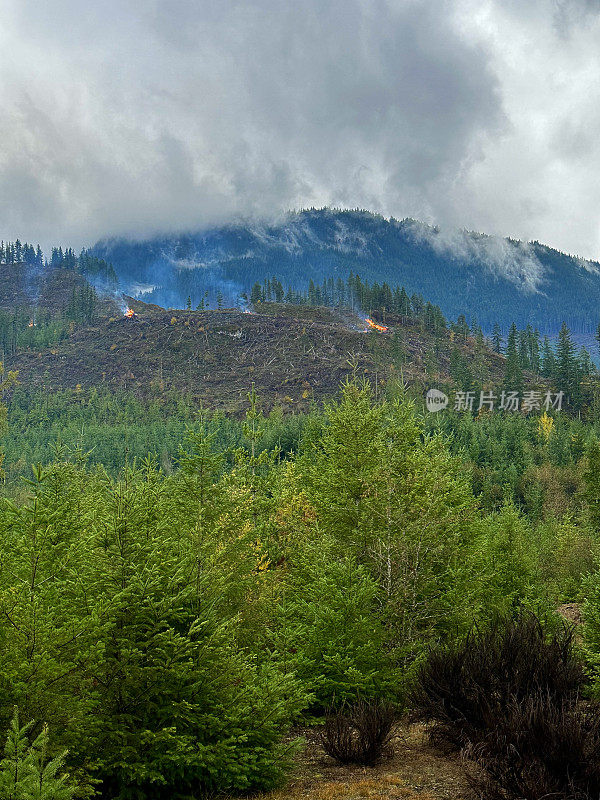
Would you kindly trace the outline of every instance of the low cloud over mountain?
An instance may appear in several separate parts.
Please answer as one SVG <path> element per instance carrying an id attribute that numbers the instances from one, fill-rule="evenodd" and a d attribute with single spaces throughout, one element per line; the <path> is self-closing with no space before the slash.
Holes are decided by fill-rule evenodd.
<path id="1" fill-rule="evenodd" d="M 144 235 L 216 225 L 240 215 L 271 219 L 291 208 L 326 205 L 365 207 L 398 217 L 412 216 L 437 223 L 544 241 L 587 257 L 600 251 L 596 217 L 600 191 L 595 176 L 600 159 L 600 144 L 593 134 L 600 104 L 599 3 L 593 2 L 458 0 L 432 4 L 421 0 L 336 0 L 293 3 L 258 0 L 196 3 L 190 0 L 117 1 L 82 4 L 76 0 L 4 0 L 0 55 L 0 208 L 5 236 L 78 246 L 106 235 Z"/>

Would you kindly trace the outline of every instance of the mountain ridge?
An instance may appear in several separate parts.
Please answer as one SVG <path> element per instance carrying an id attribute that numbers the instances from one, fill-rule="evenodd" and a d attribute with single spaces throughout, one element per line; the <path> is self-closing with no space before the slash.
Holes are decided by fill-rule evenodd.
<path id="1" fill-rule="evenodd" d="M 161 306 L 183 307 L 189 296 L 195 308 L 205 296 L 215 305 L 217 293 L 231 306 L 256 283 L 272 275 L 293 289 L 305 288 L 310 280 L 317 282 L 330 278 L 346 280 L 351 272 L 366 280 L 404 286 L 409 293 L 423 294 L 451 319 L 468 310 L 487 331 L 497 322 L 505 329 L 514 321 L 521 327 L 531 324 L 543 333 L 555 334 L 564 320 L 575 333 L 590 333 L 597 328 L 600 302 L 600 263 L 561 252 L 536 241 L 526 242 L 462 230 L 445 231 L 411 219 L 390 219 L 365 211 L 340 211 L 327 208 L 291 212 L 278 222 L 237 222 L 203 231 L 159 236 L 147 240 L 105 239 L 95 244 L 90 253 L 112 263 L 124 291 Z"/>

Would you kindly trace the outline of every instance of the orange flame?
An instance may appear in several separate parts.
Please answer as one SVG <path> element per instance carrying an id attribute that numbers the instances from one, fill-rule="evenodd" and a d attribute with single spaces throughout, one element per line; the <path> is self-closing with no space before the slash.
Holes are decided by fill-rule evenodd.
<path id="1" fill-rule="evenodd" d="M 388 332 L 388 327 L 375 323 L 372 319 L 366 317 L 365 322 L 373 329 L 384 333 Z"/>
<path id="2" fill-rule="evenodd" d="M 127 309 L 124 314 L 125 317 L 131 318 L 135 316 L 135 312 L 131 308 L 127 308 Z"/>
<path id="3" fill-rule="evenodd" d="M 30 328 L 33 328 L 35 324 L 33 320 L 28 324 L 29 329 Z"/>

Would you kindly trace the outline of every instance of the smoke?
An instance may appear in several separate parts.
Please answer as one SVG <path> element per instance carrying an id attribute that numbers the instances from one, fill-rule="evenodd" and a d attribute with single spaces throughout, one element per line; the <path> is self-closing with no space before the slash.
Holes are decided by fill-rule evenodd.
<path id="1" fill-rule="evenodd" d="M 509 281 L 523 294 L 542 294 L 548 279 L 546 269 L 537 256 L 534 244 L 447 228 L 431 227 L 412 220 L 398 221 L 360 212 L 335 212 L 326 209 L 285 215 L 278 225 L 254 222 L 228 226 L 208 232 L 175 236 L 135 243 L 126 240 L 98 243 L 95 253 L 113 263 L 127 293 L 164 306 L 185 307 L 188 296 L 194 307 L 204 300 L 214 308 L 218 295 L 227 306 L 238 306 L 243 292 L 249 292 L 254 281 L 262 282 L 266 275 L 276 275 L 286 285 L 305 290 L 310 277 L 320 284 L 324 277 L 352 270 L 364 276 L 393 253 L 405 253 L 405 244 L 418 246 L 414 257 L 421 260 L 426 246 L 445 259 L 468 268 L 468 272 L 476 279 L 483 271 L 490 280 Z M 581 261 L 588 271 L 595 269 Z"/>
<path id="2" fill-rule="evenodd" d="M 144 274 L 152 283 L 129 281 L 123 275 L 122 288 L 123 293 L 147 303 L 151 303 L 167 308 L 185 308 L 189 301 L 194 309 L 200 306 L 208 308 L 227 307 L 245 308 L 248 302 L 243 298 L 244 288 L 240 283 L 223 277 L 223 262 L 213 258 L 206 259 L 189 257 L 185 259 L 176 259 L 166 247 L 160 256 L 149 261 L 144 268 Z M 177 248 L 175 242 L 170 250 Z"/>
<path id="3" fill-rule="evenodd" d="M 530 243 L 474 233 L 469 231 L 433 228 L 414 223 L 410 228 L 414 241 L 427 243 L 435 252 L 451 257 L 457 261 L 486 268 L 493 277 L 510 281 L 522 291 L 533 294 L 543 290 L 544 276 L 545 271 Z"/>

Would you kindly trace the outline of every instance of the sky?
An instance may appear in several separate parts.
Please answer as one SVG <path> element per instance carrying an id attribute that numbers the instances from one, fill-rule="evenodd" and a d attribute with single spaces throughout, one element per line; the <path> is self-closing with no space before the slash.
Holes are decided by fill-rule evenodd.
<path id="1" fill-rule="evenodd" d="M 116 234 L 136 237 L 181 230 L 196 230 L 242 217 L 276 218 L 287 210 L 315 206 L 360 207 L 398 218 L 409 216 L 447 228 L 464 228 L 542 242 L 585 257 L 600 259 L 600 0 L 158 0 L 0 0 L 0 237 L 79 247 Z"/>

